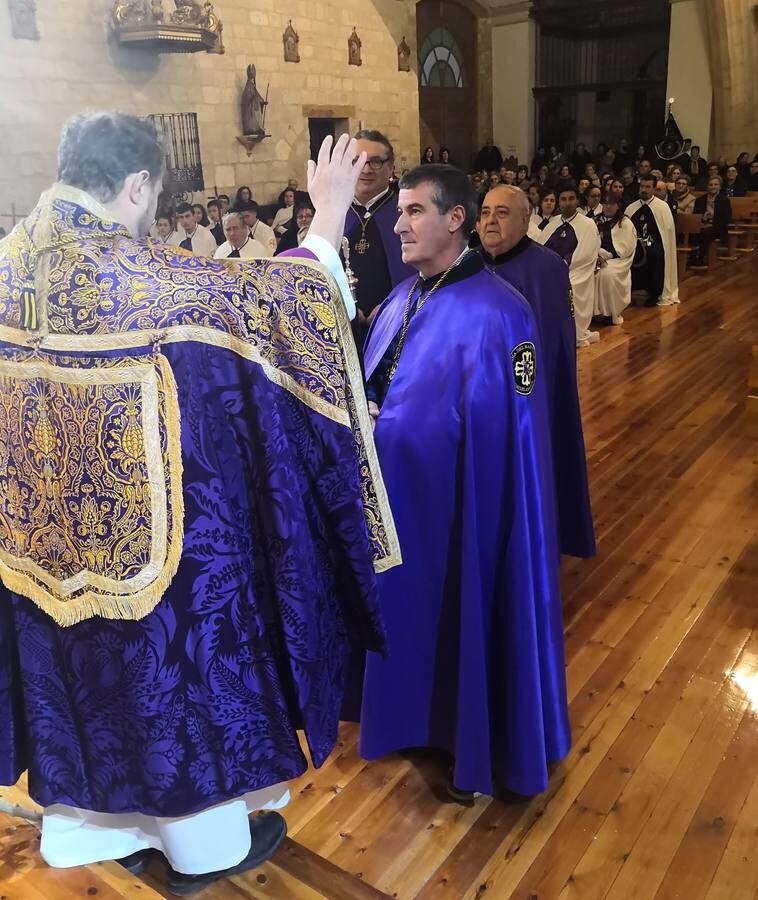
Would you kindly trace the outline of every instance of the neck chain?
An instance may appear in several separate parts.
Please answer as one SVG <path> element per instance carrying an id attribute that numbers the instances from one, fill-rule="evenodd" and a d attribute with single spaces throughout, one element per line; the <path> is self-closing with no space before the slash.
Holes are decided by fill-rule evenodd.
<path id="1" fill-rule="evenodd" d="M 411 320 L 411 312 L 413 295 L 420 280 L 423 285 L 423 280 L 420 276 L 412 284 L 406 301 L 401 332 L 387 379 L 387 385 L 391 384 L 397 370 Z M 454 268 L 471 252 L 467 247 L 453 262 L 450 266 L 438 279 L 429 291 L 424 296 L 423 287 L 416 306 L 416 314 L 420 311 L 429 299 L 442 284 L 445 279 Z"/>
<path id="2" fill-rule="evenodd" d="M 358 219 L 361 230 L 361 235 L 355 246 L 355 251 L 360 255 L 364 255 L 370 247 L 370 243 L 366 238 L 366 229 L 373 216 L 384 204 L 391 195 L 389 192 L 388 194 L 377 202 L 372 210 L 366 209 L 366 213 L 362 216 L 355 209 L 351 204 L 350 209 Z"/>

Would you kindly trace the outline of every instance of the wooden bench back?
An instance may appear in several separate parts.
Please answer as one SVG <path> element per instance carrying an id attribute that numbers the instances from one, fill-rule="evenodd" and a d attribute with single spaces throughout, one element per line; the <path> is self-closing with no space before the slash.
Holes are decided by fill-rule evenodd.
<path id="1" fill-rule="evenodd" d="M 730 198 L 732 214 L 732 220 L 735 222 L 748 222 L 758 215 L 758 195 L 755 196 L 737 197 Z"/>
<path id="2" fill-rule="evenodd" d="M 675 220 L 675 229 L 677 234 L 685 236 L 693 234 L 699 234 L 702 229 L 702 215 L 693 213 L 677 213 Z"/>

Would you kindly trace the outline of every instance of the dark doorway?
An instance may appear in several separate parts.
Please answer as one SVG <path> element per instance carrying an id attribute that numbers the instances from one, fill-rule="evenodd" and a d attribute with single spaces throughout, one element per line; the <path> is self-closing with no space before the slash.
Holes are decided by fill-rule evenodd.
<path id="1" fill-rule="evenodd" d="M 421 149 L 432 145 L 436 157 L 441 147 L 447 147 L 453 164 L 467 171 L 471 169 L 477 148 L 477 97 L 478 93 L 477 16 L 463 5 L 449 0 L 421 0 L 417 7 L 417 36 L 419 51 L 419 94 L 421 129 Z"/>
<path id="2" fill-rule="evenodd" d="M 322 143 L 325 138 L 330 136 L 336 140 L 340 136 L 349 130 L 349 120 L 346 118 L 328 118 L 312 117 L 308 119 L 309 127 L 310 153 L 310 158 L 315 161 Z"/>

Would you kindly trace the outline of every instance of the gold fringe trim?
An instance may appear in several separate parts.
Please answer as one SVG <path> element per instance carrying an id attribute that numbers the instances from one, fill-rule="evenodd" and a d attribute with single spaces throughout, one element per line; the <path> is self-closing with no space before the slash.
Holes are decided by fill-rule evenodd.
<path id="1" fill-rule="evenodd" d="M 359 357 L 352 334 L 352 330 L 340 289 L 330 271 L 322 264 L 313 260 L 297 257 L 299 265 L 306 265 L 318 271 L 329 285 L 339 333 L 342 341 L 346 365 L 346 375 L 352 390 L 358 423 L 347 422 L 353 426 L 357 425 L 362 439 L 368 465 L 376 493 L 378 509 L 386 534 L 387 551 L 385 555 L 374 560 L 375 571 L 379 573 L 402 564 L 402 554 L 398 535 L 379 461 L 373 434 L 373 425 L 368 409 Z"/>

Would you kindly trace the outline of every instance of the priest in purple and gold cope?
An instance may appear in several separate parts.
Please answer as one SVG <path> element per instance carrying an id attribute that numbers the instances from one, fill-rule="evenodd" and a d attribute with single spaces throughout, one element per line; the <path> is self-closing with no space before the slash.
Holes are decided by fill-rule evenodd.
<path id="1" fill-rule="evenodd" d="M 559 559 L 544 356 L 537 322 L 526 300 L 485 266 L 480 255 L 466 247 L 478 213 L 477 199 L 465 174 L 450 166 L 429 164 L 400 179 L 398 233 L 404 260 L 418 273 L 400 284 L 380 307 L 369 332 L 364 361 L 378 453 L 403 552 L 404 565 L 379 575 L 380 599 L 391 654 L 385 659 L 373 651 L 367 655 L 361 718 L 360 752 L 369 760 L 404 748 L 431 747 L 448 751 L 454 759 L 451 791 L 493 793 L 493 779 L 515 792 L 534 795 L 547 787 L 548 765 L 564 756 L 570 747 L 558 574 Z"/>
<path id="2" fill-rule="evenodd" d="M 489 191 L 484 200 L 477 224 L 485 265 L 518 290 L 532 308 L 539 328 L 542 346 L 542 368 L 546 384 L 550 425 L 553 468 L 558 504 L 559 543 L 561 552 L 580 557 L 589 557 L 595 554 L 595 538 L 589 495 L 585 449 L 577 384 L 575 330 L 568 270 L 561 257 L 529 238 L 530 202 L 526 194 L 518 188 L 500 185 Z"/>
<path id="3" fill-rule="evenodd" d="M 222 876 L 247 870 L 271 856 L 286 835 L 284 820 L 273 811 L 248 821 L 248 811 L 287 804 L 287 782 L 308 768 L 297 735 L 303 729 L 314 765 L 320 766 L 334 747 L 347 660 L 352 648 L 384 652 L 385 640 L 375 574 L 399 563 L 399 547 L 377 463 L 357 356 L 349 332 L 349 293 L 335 248 L 363 161 L 345 135 L 329 157 L 330 140 L 309 172 L 309 189 L 319 208 L 299 258 L 208 260 L 142 236 L 154 218 L 165 159 L 152 124 L 136 117 L 99 112 L 72 120 L 61 137 L 58 182 L 42 196 L 35 210 L 0 243 L 0 650 L 0 784 L 12 784 L 28 769 L 29 793 L 44 809 L 40 852 L 49 865 L 67 867 L 120 857 L 136 873 L 152 852 L 166 855 L 168 891 L 187 896 Z"/>

